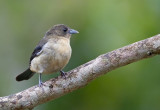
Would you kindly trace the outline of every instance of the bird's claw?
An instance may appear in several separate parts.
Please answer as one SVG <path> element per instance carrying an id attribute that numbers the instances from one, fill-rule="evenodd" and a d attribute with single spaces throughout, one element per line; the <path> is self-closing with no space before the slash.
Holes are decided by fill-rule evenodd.
<path id="1" fill-rule="evenodd" d="M 39 87 L 42 87 L 44 85 L 42 81 L 39 81 Z"/>
<path id="2" fill-rule="evenodd" d="M 60 72 L 62 77 L 64 77 L 66 80 L 66 73 L 65 72 L 61 70 Z"/>

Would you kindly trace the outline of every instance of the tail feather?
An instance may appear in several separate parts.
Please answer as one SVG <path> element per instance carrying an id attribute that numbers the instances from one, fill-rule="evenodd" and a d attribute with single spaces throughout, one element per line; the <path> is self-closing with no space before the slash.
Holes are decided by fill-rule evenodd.
<path id="1" fill-rule="evenodd" d="M 28 80 L 28 79 L 32 77 L 35 73 L 33 72 L 28 68 L 27 70 L 20 74 L 16 77 L 16 81 Z"/>

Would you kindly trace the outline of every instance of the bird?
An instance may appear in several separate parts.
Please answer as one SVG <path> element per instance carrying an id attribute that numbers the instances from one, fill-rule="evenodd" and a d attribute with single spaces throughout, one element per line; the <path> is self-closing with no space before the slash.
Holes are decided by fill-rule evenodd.
<path id="1" fill-rule="evenodd" d="M 72 29 L 67 26 L 63 24 L 58 24 L 56 25 L 55 25 L 45 33 L 44 37 L 42 38 L 32 53 L 29 62 L 29 67 L 25 71 L 20 74 L 16 76 L 16 81 L 21 81 L 30 79 L 35 73 L 39 73 L 39 86 L 40 88 L 43 84 L 42 80 L 41 78 L 42 74 L 49 74 L 54 73 L 59 71 L 63 77 L 64 75 L 65 77 L 65 72 L 62 71 L 62 70 L 68 63 L 71 57 L 72 50 L 70 44 L 70 39 L 72 34 L 75 34 L 80 33 L 76 30 Z"/>

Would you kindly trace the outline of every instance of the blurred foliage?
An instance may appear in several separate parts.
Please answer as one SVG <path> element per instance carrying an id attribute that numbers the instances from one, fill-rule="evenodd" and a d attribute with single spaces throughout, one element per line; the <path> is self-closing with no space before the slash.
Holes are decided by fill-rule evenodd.
<path id="1" fill-rule="evenodd" d="M 74 35 L 71 40 L 71 44 L 73 51 L 71 60 L 64 70 L 68 71 L 90 60 L 95 58 L 99 55 L 132 43 L 160 33 L 160 0 L 100 0 L 96 1 L 90 0 L 44 0 L 46 1 L 38 0 L 0 0 L 0 52 L 0 71 L 1 75 L 0 80 L 0 96 L 3 96 L 15 93 L 28 88 L 38 83 L 38 75 L 36 75 L 28 81 L 18 82 L 15 81 L 16 75 L 25 70 L 28 66 L 29 58 L 35 46 L 43 36 L 48 29 L 55 24 L 65 24 L 81 32 L 77 35 Z M 100 77 L 93 81 L 87 86 L 57 99 L 41 105 L 35 108 L 35 110 L 49 110 L 53 109 L 58 110 L 121 110 L 159 110 L 160 108 L 159 101 L 160 103 L 160 75 L 159 71 L 160 57 L 158 56 L 149 59 L 140 61 L 115 70 L 105 75 Z M 43 75 L 43 81 L 47 80 L 55 76 L 53 75 Z"/>

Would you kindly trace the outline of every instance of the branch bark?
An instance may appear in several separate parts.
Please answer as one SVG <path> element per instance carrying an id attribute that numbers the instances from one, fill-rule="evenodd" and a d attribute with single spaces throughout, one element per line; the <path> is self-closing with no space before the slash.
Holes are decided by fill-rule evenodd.
<path id="1" fill-rule="evenodd" d="M 99 76 L 107 73 L 115 69 L 145 58 L 147 58 L 160 54 L 160 34 L 141 41 L 136 42 L 132 44 L 118 49 L 99 56 L 95 59 L 84 64 L 68 72 L 67 71 L 66 79 L 60 76 L 56 78 L 50 79 L 51 80 L 45 82 L 43 87 L 38 87 L 38 85 L 32 87 L 18 93 L 11 95 L 3 97 L 0 97 L 0 109 L 7 110 L 17 110 L 32 109 L 36 106 L 43 103 L 53 100 L 68 93 L 80 88 L 86 85 L 91 81 Z"/>

